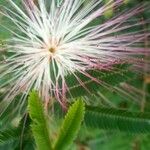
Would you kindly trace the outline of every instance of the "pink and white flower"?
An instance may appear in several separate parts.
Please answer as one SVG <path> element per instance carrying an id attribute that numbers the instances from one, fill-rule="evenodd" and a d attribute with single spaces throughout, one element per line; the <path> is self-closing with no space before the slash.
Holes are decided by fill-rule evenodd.
<path id="1" fill-rule="evenodd" d="M 43 99 L 47 104 L 53 95 L 63 107 L 65 104 L 65 94 L 69 89 L 66 83 L 66 76 L 70 75 L 74 75 L 80 84 L 85 88 L 84 84 L 76 74 L 77 71 L 88 77 L 96 82 L 101 83 L 99 80 L 91 76 L 87 71 L 91 69 L 106 70 L 112 70 L 114 64 L 125 62 L 128 62 L 139 67 L 145 61 L 140 59 L 137 57 L 150 52 L 145 48 L 140 47 L 139 44 L 143 44 L 143 39 L 149 36 L 150 33 L 145 33 L 142 31 L 137 31 L 121 32 L 144 24 L 144 22 L 129 21 L 131 17 L 140 13 L 144 10 L 142 5 L 131 10 L 119 14 L 105 22 L 94 25 L 90 24 L 95 19 L 100 20 L 106 11 L 113 7 L 116 8 L 122 4 L 122 0 L 111 0 L 107 3 L 103 5 L 103 0 L 93 0 L 85 2 L 87 0 L 64 0 L 60 6 L 56 5 L 55 0 L 48 0 L 48 3 L 44 0 L 38 0 L 38 4 L 36 4 L 31 0 L 27 0 L 23 2 L 25 8 L 21 8 L 12 0 L 8 0 L 12 7 L 11 9 L 4 5 L 4 11 L 0 13 L 9 18 L 16 26 L 19 32 L 8 29 L 14 34 L 12 38 L 6 40 L 6 46 L 3 50 L 10 54 L 6 55 L 5 62 L 1 62 L 0 67 L 0 80 L 6 79 L 8 76 L 12 76 L 0 86 L 0 88 L 5 88 L 4 100 L 2 101 L 10 103 L 18 94 L 23 93 L 20 104 L 23 105 L 30 90 L 33 89 L 38 90 Z"/>

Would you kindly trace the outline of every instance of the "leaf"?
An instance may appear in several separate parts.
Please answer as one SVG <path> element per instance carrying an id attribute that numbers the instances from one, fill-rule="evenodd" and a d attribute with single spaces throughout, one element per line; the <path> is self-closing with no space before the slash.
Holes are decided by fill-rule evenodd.
<path id="1" fill-rule="evenodd" d="M 112 86 L 116 86 L 122 82 L 124 82 L 134 77 L 135 74 L 130 71 L 128 67 L 130 66 L 126 64 L 119 64 L 121 65 L 114 66 L 112 70 L 111 71 L 103 70 L 97 71 L 99 70 L 91 70 L 87 72 L 93 77 L 97 79 L 103 83 L 105 83 Z M 84 85 L 88 90 L 88 91 L 78 82 L 76 78 L 72 75 L 66 77 L 66 83 L 69 89 L 69 92 L 67 93 L 67 97 L 78 97 L 90 94 L 91 93 L 95 93 L 100 90 L 98 89 L 105 88 L 98 83 L 94 81 L 80 73 L 76 73 L 76 74 L 83 83 Z M 87 92 L 89 91 L 90 93 Z"/>
<path id="2" fill-rule="evenodd" d="M 29 114 L 31 118 L 32 122 L 31 126 L 34 138 L 35 138 L 35 140 L 38 150 L 51 150 L 52 148 L 50 139 L 49 132 L 48 124 L 46 115 L 44 111 L 44 107 L 43 106 L 42 101 L 39 97 L 37 92 L 33 91 L 30 94 L 28 102 L 28 106 Z"/>
<path id="3" fill-rule="evenodd" d="M 8 127 L 4 130 L 0 131 L 0 145 L 2 145 L 9 144 L 13 142 L 18 142 L 19 144 L 20 140 L 31 140 L 32 137 L 30 133 L 30 127 L 29 129 L 30 121 L 28 117 L 27 116 L 27 120 L 26 117 L 23 117 L 18 127 L 9 127 L 8 129 Z M 26 119 L 26 121 L 23 120 Z M 24 133 L 23 131 L 24 129 Z"/>
<path id="4" fill-rule="evenodd" d="M 9 127 L 10 123 L 11 122 L 18 117 L 18 113 L 21 116 L 25 115 L 24 114 L 25 107 L 26 105 L 26 101 L 25 104 L 24 102 L 25 106 L 24 104 L 22 108 L 20 105 L 18 105 L 20 102 L 20 95 L 16 96 L 12 101 L 1 101 L 0 106 L 0 126 L 1 130 L 3 127 L 4 129 L 7 128 L 8 125 Z"/>
<path id="5" fill-rule="evenodd" d="M 66 114 L 65 119 L 60 130 L 59 135 L 54 147 L 54 150 L 67 150 L 72 143 L 76 136 L 80 128 L 80 126 L 84 116 L 84 102 L 81 100 L 77 100 L 69 109 L 67 115 Z"/>
<path id="6" fill-rule="evenodd" d="M 131 133 L 150 133 L 150 113 L 131 112 L 125 110 L 121 110 L 112 108 L 105 108 L 88 106 L 86 108 L 85 119 L 85 121 L 84 119 L 86 125 L 93 128 L 105 129 L 112 130 L 118 130 Z"/>
<path id="7" fill-rule="evenodd" d="M 20 127 L 19 129 L 17 128 L 10 128 L 3 131 L 0 131 L 0 145 L 7 144 L 13 142 L 17 140 L 18 141 L 20 137 L 20 132 L 21 134 Z"/>

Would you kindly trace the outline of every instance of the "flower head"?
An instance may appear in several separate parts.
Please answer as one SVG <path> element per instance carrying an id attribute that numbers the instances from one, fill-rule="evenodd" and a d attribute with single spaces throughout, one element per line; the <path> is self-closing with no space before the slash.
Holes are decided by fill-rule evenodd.
<path id="1" fill-rule="evenodd" d="M 46 103 L 54 96 L 60 103 L 64 107 L 65 95 L 69 90 L 66 79 L 67 75 L 73 75 L 80 84 L 85 88 L 86 87 L 80 78 L 76 73 L 78 72 L 96 82 L 101 83 L 98 79 L 93 77 L 87 71 L 93 69 L 102 70 L 112 70 L 114 64 L 125 62 L 131 63 L 140 67 L 139 56 L 148 53 L 146 49 L 139 47 L 145 37 L 149 36 L 149 33 L 144 33 L 140 31 L 132 31 L 127 33 L 121 32 L 143 24 L 143 22 L 136 22 L 132 23 L 129 19 L 133 16 L 143 11 L 143 6 L 137 7 L 130 11 L 125 12 L 114 17 L 103 23 L 92 25 L 92 20 L 100 20 L 105 12 L 113 7 L 116 8 L 122 3 L 122 0 L 111 0 L 104 5 L 102 0 L 95 0 L 84 2 L 87 0 L 64 0 L 59 7 L 56 4 L 55 0 L 48 0 L 48 3 L 44 0 L 39 0 L 36 4 L 31 0 L 25 0 L 23 3 L 24 8 L 21 8 L 11 0 L 9 2 L 13 8 L 12 10 L 4 6 L 5 12 L 1 13 L 10 19 L 16 26 L 18 31 L 16 32 L 9 29 L 13 34 L 12 38 L 6 40 L 6 46 L 4 49 L 10 54 L 6 56 L 5 63 L 1 61 L 0 68 L 0 80 L 10 76 L 7 81 L 0 86 L 1 88 L 5 88 L 5 94 L 4 101 L 8 100 L 10 103 L 19 93 L 23 93 L 21 104 L 24 103 L 26 97 L 31 89 L 38 90 L 43 99 Z"/>

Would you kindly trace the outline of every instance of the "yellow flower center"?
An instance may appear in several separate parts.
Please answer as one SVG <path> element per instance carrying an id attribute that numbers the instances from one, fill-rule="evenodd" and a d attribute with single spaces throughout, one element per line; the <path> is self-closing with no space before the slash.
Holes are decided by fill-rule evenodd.
<path id="1" fill-rule="evenodd" d="M 56 48 L 52 47 L 50 49 L 49 47 L 49 51 L 52 53 L 55 53 L 56 52 Z"/>

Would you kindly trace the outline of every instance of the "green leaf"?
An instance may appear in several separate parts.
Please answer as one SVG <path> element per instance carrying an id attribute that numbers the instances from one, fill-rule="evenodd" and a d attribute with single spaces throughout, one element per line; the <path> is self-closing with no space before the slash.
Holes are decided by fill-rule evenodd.
<path id="1" fill-rule="evenodd" d="M 83 120 L 84 114 L 84 102 L 81 100 L 77 100 L 69 109 L 61 128 L 60 131 L 58 138 L 54 147 L 54 150 L 67 150 L 72 143 L 76 136 L 80 128 L 82 120 Z"/>
<path id="2" fill-rule="evenodd" d="M 44 111 L 44 107 L 42 101 L 39 97 L 37 92 L 33 91 L 30 94 L 28 102 L 28 106 L 29 114 L 31 118 L 32 122 L 31 129 L 32 127 L 33 136 L 34 136 L 37 147 L 38 150 L 51 150 L 52 148 L 51 144 L 49 131 L 47 119 L 46 115 Z"/>
<path id="3" fill-rule="evenodd" d="M 85 121 L 84 119 L 86 125 L 93 128 L 105 129 L 112 130 L 118 130 L 131 133 L 150 133 L 150 113 L 131 112 L 125 110 L 121 110 L 112 108 L 105 108 L 88 106 L 86 108 L 85 119 Z"/>
<path id="4" fill-rule="evenodd" d="M 3 131 L 0 131 L 0 145 L 2 145 L 10 143 L 16 141 L 18 141 L 21 135 L 21 133 L 20 135 L 21 131 L 20 128 L 10 128 Z"/>
<path id="5" fill-rule="evenodd" d="M 8 129 L 8 127 L 5 129 L 1 131 L 0 132 L 0 145 L 4 145 L 9 144 L 13 142 L 18 142 L 19 144 L 20 140 L 26 141 L 24 140 L 31 140 L 32 137 L 31 134 L 29 126 L 30 128 L 30 121 L 29 117 L 25 118 L 27 117 L 23 117 L 18 127 L 9 127 Z"/>
<path id="6" fill-rule="evenodd" d="M 122 82 L 124 82 L 134 77 L 135 75 L 134 73 L 129 70 L 129 65 L 125 64 L 122 64 L 114 66 L 113 67 L 112 71 L 103 70 L 97 71 L 99 70 L 91 70 L 87 72 L 93 77 L 99 80 L 102 84 L 104 83 L 112 86 L 116 86 Z M 90 94 L 90 95 L 97 92 L 98 91 L 102 88 L 105 88 L 98 83 L 92 80 L 84 75 L 80 73 L 76 73 L 76 75 L 83 83 L 86 88 L 86 89 L 80 84 L 76 78 L 72 75 L 66 77 L 66 83 L 69 89 L 69 92 L 67 93 L 67 97 L 78 97 Z M 87 90 L 88 88 L 88 92 Z"/>

